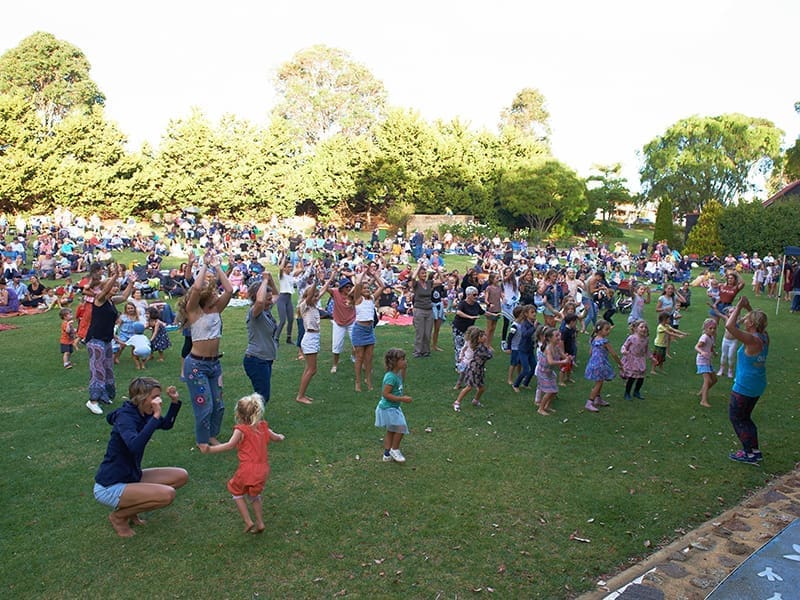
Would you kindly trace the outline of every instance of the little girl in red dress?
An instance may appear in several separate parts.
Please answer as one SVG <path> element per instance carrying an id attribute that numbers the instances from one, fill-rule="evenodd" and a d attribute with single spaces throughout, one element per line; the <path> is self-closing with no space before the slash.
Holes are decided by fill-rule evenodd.
<path id="1" fill-rule="evenodd" d="M 285 436 L 272 431 L 263 417 L 264 405 L 262 395 L 253 393 L 240 399 L 236 407 L 236 423 L 232 436 L 226 443 L 212 446 L 205 444 L 198 445 L 202 453 L 217 453 L 237 448 L 239 466 L 233 477 L 228 481 L 227 486 L 245 523 L 244 532 L 261 533 L 265 530 L 262 507 L 261 494 L 269 473 L 268 448 L 269 441 L 283 441 Z M 250 515 L 245 497 L 249 500 L 253 508 L 254 522 Z"/>

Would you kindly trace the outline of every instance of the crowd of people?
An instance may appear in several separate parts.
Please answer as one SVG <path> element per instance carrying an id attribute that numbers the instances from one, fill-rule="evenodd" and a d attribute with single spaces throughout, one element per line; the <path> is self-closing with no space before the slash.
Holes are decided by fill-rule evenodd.
<path id="1" fill-rule="evenodd" d="M 585 361 L 584 376 L 592 385 L 584 410 L 594 414 L 610 404 L 602 392 L 605 382 L 615 378 L 614 362 L 626 381 L 624 399 L 641 398 L 649 360 L 652 373 L 663 372 L 672 340 L 688 335 L 680 327 L 681 312 L 697 304 L 699 287 L 710 311 L 695 348 L 701 383 L 700 404 L 708 407 L 708 391 L 725 372 L 712 368 L 718 323 L 724 322 L 728 347 L 723 349 L 729 376 L 735 371 L 729 416 L 743 447 L 729 458 L 756 465 L 762 458 L 751 413 L 764 388 L 768 339 L 764 312 L 752 308 L 743 294 L 742 269 L 761 269 L 766 261 L 725 264 L 721 281 L 712 266 L 690 282 L 691 258 L 674 254 L 663 241 L 651 246 L 645 239 L 636 255 L 621 243 L 609 248 L 590 239 L 582 246 L 559 250 L 553 244 L 532 248 L 501 238 L 477 240 L 462 246 L 451 237 L 399 236 L 381 240 L 376 230 L 368 243 L 331 227 L 318 227 L 310 237 L 212 221 L 198 225 L 189 217 L 167 224 L 165 236 L 119 235 L 123 246 L 147 253 L 142 268 L 127 268 L 98 253 L 112 250 L 115 234 L 91 229 L 90 241 L 76 236 L 84 251 L 85 280 L 69 290 L 69 301 L 61 301 L 63 366 L 71 369 L 70 352 L 80 342 L 89 350 L 89 411 L 99 415 L 115 398 L 114 364 L 119 350 L 141 331 L 141 310 L 147 315 L 143 324 L 153 330 L 151 352 L 158 329 L 169 322 L 169 303 L 148 307 L 145 289 L 160 289 L 178 298 L 176 323 L 183 329 L 182 372 L 194 412 L 196 445 L 205 453 L 238 448 L 241 461 L 259 465 L 242 467 L 228 484 L 248 532 L 264 531 L 259 495 L 268 471 L 266 444 L 283 438 L 266 427 L 262 416 L 270 398 L 272 366 L 283 333 L 305 363 L 295 400 L 307 406 L 315 402 L 308 392 L 317 371 L 322 319 L 331 320 L 331 374 L 339 371 L 342 352 L 354 361 L 354 391 L 371 390 L 376 328 L 382 317 L 411 316 L 414 328 L 412 358 L 423 360 L 442 349 L 439 335 L 442 324 L 451 319 L 457 394 L 452 406 L 457 413 L 466 399 L 479 409 L 487 385 L 486 363 L 507 353 L 510 389 L 521 394 L 536 381 L 535 406 L 542 417 L 555 413 L 559 391 L 571 384 L 576 366 Z M 180 407 L 177 392 L 169 388 L 170 410 L 162 417 L 159 383 L 145 377 L 131 382 L 129 400 L 107 417 L 113 429 L 108 451 L 96 479 L 96 498 L 113 509 L 111 522 L 119 536 L 130 536 L 139 512 L 168 504 L 189 476 L 180 468 L 141 470 L 143 449 L 155 429 L 170 429 Z M 235 431 L 227 443 L 219 440 L 224 414 L 221 361 L 222 314 L 233 299 L 250 303 L 246 319 L 248 339 L 242 362 L 255 393 L 237 402 Z M 384 357 L 385 370 L 375 424 L 386 431 L 383 461 L 405 462 L 398 445 L 408 429 L 401 406 L 412 401 L 402 390 L 408 364 L 404 350 L 392 349 Z M 76 232 L 63 224 L 63 213 L 52 227 L 36 226 L 23 251 L 34 259 L 29 270 L 18 249 L 4 257 L 18 266 L 11 279 L 28 276 L 28 290 L 40 291 L 41 278 L 60 274 L 42 272 L 42 259 Z M 447 254 L 457 247 L 475 254 L 475 265 L 462 274 L 446 267 Z M 608 340 L 619 312 L 626 313 L 630 334 L 618 352 Z M 159 256 L 179 246 L 187 258 L 179 269 L 161 272 Z M 657 289 L 655 338 L 651 342 L 645 309 Z M 590 335 L 588 357 L 579 356 L 579 335 Z M 75 320 L 67 304 L 79 297 Z M 763 279 L 757 291 L 777 292 Z M 787 270 L 794 285 L 798 269 L 792 263 Z M 0 279 L 0 299 L 8 286 Z M 277 267 L 277 283 L 268 268 Z"/>

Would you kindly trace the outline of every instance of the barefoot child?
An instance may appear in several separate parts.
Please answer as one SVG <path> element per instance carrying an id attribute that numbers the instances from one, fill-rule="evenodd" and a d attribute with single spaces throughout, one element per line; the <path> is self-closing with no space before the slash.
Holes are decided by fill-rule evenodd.
<path id="1" fill-rule="evenodd" d="M 395 461 L 402 464 L 406 460 L 399 447 L 404 434 L 408 433 L 407 423 L 401 407 L 401 403 L 412 403 L 412 397 L 404 394 L 403 383 L 407 366 L 407 359 L 404 351 L 397 348 L 391 348 L 386 353 L 384 357 L 386 372 L 383 379 L 381 398 L 375 410 L 375 426 L 386 430 L 384 442 L 383 462 Z"/>
<path id="2" fill-rule="evenodd" d="M 670 325 L 671 315 L 667 313 L 661 313 L 658 317 L 658 323 L 653 352 L 651 374 L 655 374 L 659 373 L 663 374 L 664 370 L 663 366 L 666 360 L 669 342 L 671 339 L 686 337 L 686 333 L 674 328 Z"/>
<path id="3" fill-rule="evenodd" d="M 733 378 L 738 346 L 738 341 L 726 328 L 724 334 L 720 354 L 720 366 L 717 375 L 718 378 L 723 376 L 725 367 L 727 366 L 727 378 Z M 725 312 L 724 317 L 727 321 L 727 317 L 732 308 L 729 307 Z M 737 322 L 737 326 L 740 326 L 742 319 Z"/>
<path id="4" fill-rule="evenodd" d="M 327 292 L 337 273 L 333 271 L 321 290 L 317 288 L 316 281 L 312 281 L 308 286 L 297 306 L 297 313 L 302 318 L 304 330 L 301 343 L 301 348 L 305 363 L 297 395 L 296 401 L 303 404 L 311 404 L 313 399 L 306 395 L 308 385 L 317 371 L 317 360 L 320 349 L 320 312 L 318 306 L 319 298 Z"/>
<path id="5" fill-rule="evenodd" d="M 589 398 L 585 405 L 586 410 L 593 412 L 599 412 L 598 407 L 609 406 L 609 403 L 602 398 L 601 393 L 604 382 L 615 377 L 614 369 L 609 360 L 609 356 L 613 358 L 617 364 L 621 365 L 620 359 L 609 343 L 608 336 L 611 330 L 611 324 L 605 320 L 599 319 L 596 324 L 593 331 L 590 344 L 591 348 L 591 354 L 585 369 L 585 378 L 594 382 Z"/>
<path id="6" fill-rule="evenodd" d="M 463 398 L 474 388 L 476 393 L 472 401 L 474 407 L 479 408 L 483 406 L 480 401 L 480 399 L 485 390 L 485 366 L 487 361 L 492 358 L 493 353 L 487 344 L 488 340 L 486 333 L 478 327 L 473 332 L 471 338 L 467 340 L 473 350 L 473 356 L 465 372 L 464 386 L 453 405 L 454 411 L 459 412 Z"/>
<path id="7" fill-rule="evenodd" d="M 64 368 L 69 369 L 73 367 L 71 360 L 71 354 L 74 350 L 76 338 L 76 330 L 74 326 L 73 318 L 71 309 L 67 308 L 62 308 L 59 313 L 61 320 L 60 350 L 61 350 Z"/>
<path id="8" fill-rule="evenodd" d="M 701 406 L 707 407 L 711 406 L 708 401 L 708 392 L 717 382 L 717 376 L 713 369 L 712 358 L 716 353 L 715 346 L 715 340 L 717 325 L 717 321 L 713 318 L 707 318 L 703 324 L 703 332 L 694 348 L 697 354 L 696 359 L 697 373 L 703 375 L 703 383 L 699 393 Z"/>
<path id="9" fill-rule="evenodd" d="M 561 349 L 561 334 L 559 330 L 552 327 L 544 327 L 540 336 L 541 340 L 540 352 L 537 359 L 535 374 L 537 378 L 537 391 L 536 396 L 540 399 L 539 403 L 538 414 L 548 416 L 556 411 L 550 405 L 558 393 L 558 386 L 556 368 L 563 366 L 570 362 L 569 358 L 564 355 Z"/>
<path id="10" fill-rule="evenodd" d="M 244 533 L 261 533 L 265 530 L 261 494 L 269 474 L 268 445 L 271 441 L 283 441 L 285 436 L 272 431 L 263 417 L 264 404 L 261 394 L 254 393 L 240 399 L 236 406 L 236 424 L 232 435 L 228 442 L 212 446 L 207 444 L 198 444 L 202 453 L 215 453 L 227 451 L 236 447 L 239 461 L 239 465 L 234 475 L 227 483 L 227 487 L 233 496 L 237 508 L 245 523 Z M 255 521 L 251 518 L 245 495 L 252 506 Z"/>
<path id="11" fill-rule="evenodd" d="M 629 328 L 630 334 L 621 347 L 621 377 L 626 379 L 624 399 L 631 400 L 631 391 L 633 388 L 633 395 L 640 400 L 645 398 L 640 394 L 647 368 L 647 356 L 649 345 L 649 329 L 646 321 L 639 319 L 630 324 Z"/>

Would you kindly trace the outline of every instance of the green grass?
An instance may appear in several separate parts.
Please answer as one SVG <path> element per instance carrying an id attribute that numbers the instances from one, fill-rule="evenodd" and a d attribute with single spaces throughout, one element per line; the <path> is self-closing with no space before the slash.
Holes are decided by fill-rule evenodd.
<path id="1" fill-rule="evenodd" d="M 535 414 L 532 391 L 516 396 L 505 383 L 508 357 L 499 353 L 490 363 L 484 409 L 453 413 L 452 352 L 410 362 L 406 389 L 415 399 L 405 410 L 412 433 L 403 441 L 406 465 L 380 462 L 382 433 L 373 427 L 376 393 L 353 393 L 349 362 L 331 376 L 329 351 L 320 354 L 320 369 L 309 390 L 315 405 L 303 407 L 293 401 L 302 367 L 292 347 L 282 344 L 273 375 L 273 396 L 266 413 L 271 426 L 288 438 L 271 446 L 272 473 L 263 497 L 268 528 L 264 536 L 245 535 L 224 484 L 237 466 L 235 453 L 207 456 L 194 450 L 191 406 L 184 405 L 174 430 L 156 432 L 145 455 L 145 466 L 178 465 L 189 469 L 190 481 L 171 507 L 149 514 L 149 524 L 132 539 L 117 538 L 106 519 L 107 511 L 92 498 L 93 473 L 103 456 L 110 427 L 84 407 L 88 377 L 85 350 L 75 355 L 76 368 L 64 372 L 58 351 L 58 319 L 55 313 L 0 320 L 20 328 L 0 333 L 3 350 L 2 426 L 0 430 L 2 483 L 0 577 L 3 593 L 16 598 L 223 597 L 227 598 L 384 597 L 466 597 L 493 589 L 497 597 L 569 598 L 741 500 L 743 496 L 793 467 L 797 460 L 796 317 L 784 309 L 776 319 L 773 301 L 755 300 L 770 316 L 769 385 L 755 412 L 766 459 L 762 468 L 734 464 L 726 456 L 738 444 L 727 418 L 727 378 L 711 392 L 712 409 L 702 410 L 695 395 L 701 380 L 694 373 L 694 345 L 705 315 L 698 292 L 681 325 L 691 336 L 673 345 L 678 356 L 667 363 L 668 377 L 649 377 L 643 390 L 646 401 L 623 402 L 620 379 L 604 385 L 613 406 L 594 416 L 581 411 L 590 385 L 581 378 L 554 402 L 559 414 L 546 419 Z M 246 342 L 245 308 L 230 308 L 224 313 L 225 438 L 232 430 L 232 403 L 251 388 L 240 363 Z M 178 379 L 180 334 L 176 332 L 165 363 L 152 363 L 147 372 L 189 396 Z M 412 347 L 412 328 L 380 327 L 376 357 L 392 346 Z M 129 356 L 116 369 L 120 397 L 135 372 Z M 611 332 L 617 348 L 625 337 L 624 325 Z M 579 360 L 585 364 L 588 337 L 581 337 Z M 330 347 L 330 329 L 323 326 L 323 349 Z M 591 543 L 569 541 L 575 529 Z M 449 328 L 442 329 L 444 346 L 451 348 Z M 383 371 L 376 367 L 376 387 Z M 463 267 L 455 258 L 447 266 Z"/>

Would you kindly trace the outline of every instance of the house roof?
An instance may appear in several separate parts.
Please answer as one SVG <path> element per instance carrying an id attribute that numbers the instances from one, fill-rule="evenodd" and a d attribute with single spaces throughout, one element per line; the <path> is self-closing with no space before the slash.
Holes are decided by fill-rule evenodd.
<path id="1" fill-rule="evenodd" d="M 794 195 L 800 196 L 800 179 L 787 185 L 762 203 L 762 207 L 769 207 L 771 204 L 785 196 Z"/>

